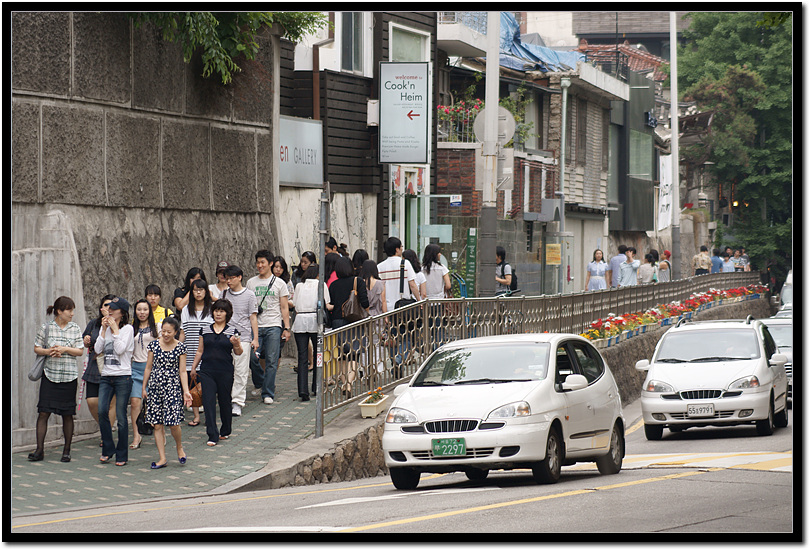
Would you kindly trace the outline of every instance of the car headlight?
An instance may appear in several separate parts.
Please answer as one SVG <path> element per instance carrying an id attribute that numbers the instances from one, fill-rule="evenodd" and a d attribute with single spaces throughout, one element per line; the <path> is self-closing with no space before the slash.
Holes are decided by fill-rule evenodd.
<path id="1" fill-rule="evenodd" d="M 417 419 L 416 415 L 409 411 L 401 408 L 394 407 L 389 410 L 386 420 L 386 423 L 416 423 Z"/>
<path id="2" fill-rule="evenodd" d="M 674 388 L 669 384 L 660 381 L 654 380 L 650 380 L 647 384 L 645 388 L 646 391 L 655 393 L 674 392 Z"/>
<path id="3" fill-rule="evenodd" d="M 526 401 L 522 401 L 505 405 L 494 410 L 489 414 L 487 419 L 520 417 L 531 415 L 530 405 Z"/>
<path id="4" fill-rule="evenodd" d="M 729 389 L 742 389 L 757 388 L 761 385 L 758 379 L 755 375 L 751 375 L 737 380 L 730 384 Z"/>

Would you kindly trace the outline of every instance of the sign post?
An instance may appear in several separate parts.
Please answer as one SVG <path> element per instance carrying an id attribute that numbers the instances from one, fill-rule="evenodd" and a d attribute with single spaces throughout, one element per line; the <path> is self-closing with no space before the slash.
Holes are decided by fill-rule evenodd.
<path id="1" fill-rule="evenodd" d="M 429 121 L 431 117 L 430 106 L 430 71 L 428 62 L 405 63 L 397 62 L 380 62 L 380 86 L 379 163 L 414 164 L 426 164 L 430 162 L 430 128 Z"/>

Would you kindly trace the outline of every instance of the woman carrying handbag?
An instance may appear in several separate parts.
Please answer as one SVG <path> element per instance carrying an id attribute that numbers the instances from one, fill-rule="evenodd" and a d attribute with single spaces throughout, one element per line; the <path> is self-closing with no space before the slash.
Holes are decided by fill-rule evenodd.
<path id="1" fill-rule="evenodd" d="M 47 315 L 54 315 L 54 319 L 42 325 L 38 331 L 33 349 L 37 356 L 45 356 L 39 394 L 36 434 L 37 445 L 35 451 L 28 455 L 28 461 L 41 461 L 44 457 L 44 443 L 47 431 L 47 424 L 51 414 L 58 414 L 62 416 L 63 425 L 64 445 L 61 462 L 71 462 L 70 452 L 74 428 L 74 416 L 76 412 L 76 395 L 78 384 L 78 371 L 76 358 L 82 355 L 84 351 L 80 326 L 72 321 L 76 305 L 70 297 L 60 296 L 47 310 Z"/>

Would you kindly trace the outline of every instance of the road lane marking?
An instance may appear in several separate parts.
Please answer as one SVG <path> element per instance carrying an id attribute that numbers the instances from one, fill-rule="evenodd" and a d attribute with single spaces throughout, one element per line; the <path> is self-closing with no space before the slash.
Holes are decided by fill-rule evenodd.
<path id="1" fill-rule="evenodd" d="M 635 424 L 631 427 L 629 428 L 625 431 L 625 435 L 627 435 L 634 432 L 639 429 L 643 426 L 643 419 L 641 419 Z"/>
<path id="2" fill-rule="evenodd" d="M 346 533 L 364 531 L 438 519 L 520 505 L 554 499 L 592 493 L 597 491 L 674 479 L 703 474 L 717 469 L 712 469 L 700 471 L 687 472 L 610 485 L 596 488 L 570 491 L 554 494 L 487 505 L 409 518 L 355 527 L 341 531 Z"/>
<path id="3" fill-rule="evenodd" d="M 460 489 L 444 489 L 415 491 L 403 493 L 365 497 L 348 498 L 295 508 L 297 510 L 330 506 L 358 504 L 363 503 L 404 498 L 415 496 L 421 497 L 432 496 L 445 496 L 449 494 L 500 490 L 500 487 L 483 487 L 473 488 L 467 487 Z"/>
<path id="4" fill-rule="evenodd" d="M 781 458 L 767 461 L 735 465 L 729 468 L 741 469 L 766 470 L 792 471 L 792 458 Z"/>

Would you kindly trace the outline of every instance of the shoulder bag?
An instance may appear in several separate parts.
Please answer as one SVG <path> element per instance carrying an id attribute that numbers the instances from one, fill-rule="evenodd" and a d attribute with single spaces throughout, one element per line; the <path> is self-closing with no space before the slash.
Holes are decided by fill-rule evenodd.
<path id="1" fill-rule="evenodd" d="M 357 277 L 355 277 L 353 283 L 353 288 L 348 298 L 342 305 L 342 316 L 347 323 L 352 323 L 363 319 L 369 316 L 368 311 L 361 306 L 357 294 Z"/>
<path id="2" fill-rule="evenodd" d="M 35 361 L 28 374 L 29 380 L 34 381 L 40 380 L 42 378 L 44 370 L 44 363 L 48 355 L 36 355 Z M 45 348 L 47 349 L 49 330 L 49 322 L 46 322 L 44 337 Z"/>
<path id="3" fill-rule="evenodd" d="M 417 302 L 417 300 L 411 296 L 412 297 L 407 298 L 401 297 L 404 293 L 405 287 L 405 282 L 404 278 L 405 274 L 405 261 L 404 257 L 401 262 L 400 269 L 399 287 L 400 299 L 395 302 L 395 309 L 397 309 L 411 304 Z"/>

